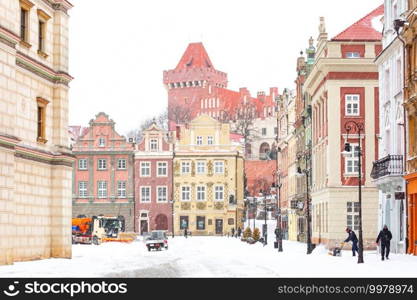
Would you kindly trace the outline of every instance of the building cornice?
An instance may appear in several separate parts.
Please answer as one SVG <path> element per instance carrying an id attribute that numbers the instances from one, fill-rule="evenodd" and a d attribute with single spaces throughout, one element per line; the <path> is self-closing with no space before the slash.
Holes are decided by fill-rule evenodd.
<path id="1" fill-rule="evenodd" d="M 22 68 L 27 70 L 55 84 L 63 84 L 68 86 L 69 82 L 74 78 L 67 73 L 62 71 L 56 71 L 36 60 L 18 51 L 16 54 L 16 64 Z"/>
<path id="2" fill-rule="evenodd" d="M 16 44 L 20 41 L 20 37 L 16 34 L 8 29 L 0 25 L 0 42 L 1 42 L 12 48 L 16 48 Z"/>
<path id="3" fill-rule="evenodd" d="M 68 14 L 68 10 L 72 8 L 73 6 L 69 1 L 65 0 L 42 0 L 43 2 L 44 3 L 56 11 L 61 11 L 65 13 L 66 14 Z"/>

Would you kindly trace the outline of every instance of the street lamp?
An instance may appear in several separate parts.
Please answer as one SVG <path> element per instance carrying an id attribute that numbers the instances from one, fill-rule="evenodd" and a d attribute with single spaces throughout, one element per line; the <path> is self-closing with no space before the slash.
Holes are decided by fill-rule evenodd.
<path id="1" fill-rule="evenodd" d="M 351 120 L 345 123 L 344 128 L 347 134 L 344 150 L 341 154 L 345 157 L 353 154 L 353 158 L 355 155 L 355 149 L 353 149 L 348 141 L 349 132 L 353 130 L 357 132 L 359 141 L 358 144 L 357 154 L 358 158 L 358 189 L 359 211 L 359 242 L 358 249 L 359 247 L 358 256 L 358 263 L 364 263 L 363 252 L 363 244 L 362 221 L 362 193 L 361 189 L 362 181 L 362 176 L 361 171 L 362 173 L 361 160 L 362 153 L 361 144 L 361 133 L 364 132 L 364 124 L 356 122 Z"/>
<path id="2" fill-rule="evenodd" d="M 276 237 L 278 245 L 278 252 L 283 252 L 282 241 L 282 231 L 281 212 L 281 196 L 281 189 L 282 185 L 281 180 L 281 175 L 277 170 L 275 174 L 277 178 L 276 188 L 277 186 L 278 190 L 278 194 L 276 199 L 276 203 L 277 207 L 276 212 L 277 225 L 278 233 Z"/>
<path id="3" fill-rule="evenodd" d="M 312 244 L 311 237 L 311 215 L 310 210 L 311 204 L 309 192 L 309 180 L 310 170 L 311 169 L 307 168 L 307 162 L 312 159 L 311 158 L 310 148 L 309 148 L 303 153 L 301 153 L 297 155 L 298 165 L 296 175 L 299 176 L 305 176 L 306 178 L 306 211 L 307 217 L 306 215 L 307 221 L 307 254 L 311 254 L 315 247 L 316 246 Z M 306 168 L 302 170 L 300 164 L 301 159 L 304 159 Z"/>
<path id="4" fill-rule="evenodd" d="M 266 191 L 260 190 L 260 195 L 263 196 L 264 200 L 264 221 L 263 232 L 264 242 L 264 246 L 267 245 L 267 217 L 266 200 Z"/>

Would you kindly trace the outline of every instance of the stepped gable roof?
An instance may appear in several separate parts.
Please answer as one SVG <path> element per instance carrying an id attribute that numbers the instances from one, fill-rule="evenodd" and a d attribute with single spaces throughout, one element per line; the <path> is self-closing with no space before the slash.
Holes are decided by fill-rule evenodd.
<path id="1" fill-rule="evenodd" d="M 187 48 L 175 69 L 176 71 L 191 68 L 214 68 L 214 67 L 202 43 L 198 42 L 199 43 L 190 43 Z"/>
<path id="2" fill-rule="evenodd" d="M 384 6 L 382 5 L 377 8 L 353 24 L 337 35 L 330 40 L 335 41 L 378 41 L 382 39 L 381 29 L 378 23 L 380 19 L 384 13 Z"/>

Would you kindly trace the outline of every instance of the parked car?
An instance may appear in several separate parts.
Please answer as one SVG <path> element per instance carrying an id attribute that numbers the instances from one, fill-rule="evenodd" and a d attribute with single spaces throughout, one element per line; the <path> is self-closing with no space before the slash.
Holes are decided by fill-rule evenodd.
<path id="1" fill-rule="evenodd" d="M 150 233 L 150 236 L 146 238 L 145 242 L 149 252 L 153 249 L 160 250 L 162 250 L 163 247 L 166 251 L 168 248 L 168 240 L 167 236 L 166 231 L 160 230 L 155 230 Z"/>

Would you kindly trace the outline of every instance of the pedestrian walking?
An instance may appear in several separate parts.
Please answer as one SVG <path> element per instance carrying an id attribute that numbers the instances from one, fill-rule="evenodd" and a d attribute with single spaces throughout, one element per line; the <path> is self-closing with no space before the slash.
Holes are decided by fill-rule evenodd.
<path id="1" fill-rule="evenodd" d="M 390 242 L 392 238 L 392 234 L 389 230 L 386 224 L 383 228 L 379 233 L 376 242 L 377 244 L 380 243 L 381 251 L 381 259 L 384 260 L 384 256 L 387 260 L 389 259 L 390 247 Z"/>
<path id="2" fill-rule="evenodd" d="M 352 250 L 353 256 L 356 256 L 356 252 L 358 252 L 358 239 L 354 231 L 349 228 L 349 227 L 345 229 L 348 234 L 348 238 L 344 241 L 347 242 L 351 241 L 352 243 Z"/>
<path id="3" fill-rule="evenodd" d="M 235 229 L 233 228 L 232 227 L 231 232 L 232 237 L 235 237 Z"/>
<path id="4" fill-rule="evenodd" d="M 188 237 L 188 233 L 186 227 L 184 230 L 184 237 L 187 238 Z"/>
<path id="5" fill-rule="evenodd" d="M 242 229 L 239 227 L 238 226 L 237 234 L 239 238 L 241 237 Z"/>

